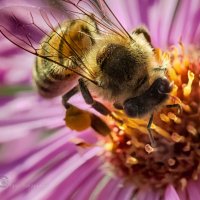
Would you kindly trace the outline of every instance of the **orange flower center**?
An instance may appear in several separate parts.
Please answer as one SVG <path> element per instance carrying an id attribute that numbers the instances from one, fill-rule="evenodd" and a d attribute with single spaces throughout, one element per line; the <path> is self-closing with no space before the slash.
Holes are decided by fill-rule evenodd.
<path id="1" fill-rule="evenodd" d="M 116 173 L 123 176 L 126 180 L 130 181 L 139 186 L 144 186 L 146 185 L 158 188 L 163 188 L 170 183 L 177 187 L 185 187 L 189 179 L 197 179 L 200 171 L 200 63 L 199 50 L 194 49 L 188 52 L 187 56 L 185 52 L 184 47 L 181 43 L 179 48 L 173 48 L 166 53 L 157 50 L 158 61 L 169 65 L 167 73 L 168 78 L 174 83 L 170 98 L 166 104 L 179 104 L 181 109 L 170 107 L 172 108 L 163 107 L 155 112 L 152 128 L 157 146 L 153 149 L 149 144 L 147 125 L 149 117 L 141 119 L 133 119 L 129 118 L 121 112 L 117 111 L 113 113 L 119 119 L 124 123 L 119 123 L 115 121 L 111 123 L 113 141 L 105 144 L 106 149 L 111 153 L 106 153 L 107 158 L 112 165 Z"/>

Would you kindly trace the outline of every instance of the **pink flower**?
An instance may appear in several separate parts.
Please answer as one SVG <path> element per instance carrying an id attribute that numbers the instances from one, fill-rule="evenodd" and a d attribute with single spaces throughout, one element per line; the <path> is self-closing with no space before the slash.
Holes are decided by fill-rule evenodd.
<path id="1" fill-rule="evenodd" d="M 189 128 L 184 123 L 166 126 L 166 130 L 178 127 L 182 135 L 171 135 L 169 144 L 173 146 L 173 159 L 169 160 L 170 167 L 164 168 L 164 172 L 160 173 L 163 168 L 149 170 L 150 158 L 146 155 L 141 159 L 146 159 L 145 164 L 136 166 L 150 172 L 145 176 L 141 171 L 131 167 L 119 155 L 126 154 L 129 158 L 129 164 L 140 162 L 137 156 L 133 158 L 129 153 L 129 149 L 120 146 L 126 138 L 117 133 L 117 139 L 123 139 L 119 142 L 113 143 L 108 142 L 91 128 L 79 132 L 73 131 L 66 127 L 64 119 L 65 113 L 60 97 L 48 100 L 41 98 L 31 87 L 31 69 L 34 64 L 34 56 L 23 51 L 9 42 L 1 34 L 0 39 L 1 48 L 0 53 L 0 105 L 1 109 L 0 118 L 0 195 L 1 199 L 71 199 L 125 199 L 154 200 L 158 199 L 173 200 L 200 199 L 199 164 L 198 160 L 200 144 L 199 137 L 199 111 L 192 122 L 196 124 L 188 129 L 198 136 L 194 138 L 183 132 Z M 173 45 L 177 45 L 181 38 L 184 48 L 188 50 L 192 45 L 192 50 L 188 58 L 186 54 L 176 55 L 177 47 L 168 52 L 173 59 L 170 65 L 179 69 L 179 61 L 184 68 L 189 63 L 194 75 L 199 74 L 200 66 L 199 54 L 200 34 L 199 25 L 200 5 L 198 0 L 186 1 L 164 1 L 156 0 L 128 1 L 119 0 L 115 1 L 108 0 L 107 3 L 128 32 L 140 24 L 145 24 L 149 29 L 154 45 L 162 49 L 166 49 Z M 66 3 L 65 1 L 27 1 L 23 0 L 7 1 L 2 0 L 1 8 L 9 6 L 33 6 L 42 7 L 47 6 L 52 8 L 59 14 L 63 14 Z M 185 167 L 189 171 L 177 173 L 178 178 L 172 180 L 169 175 L 173 173 L 173 160 L 181 162 L 181 158 L 186 159 L 194 169 L 189 170 L 186 163 L 181 169 Z M 91 112 L 96 113 L 86 105 L 80 95 L 76 95 L 69 102 Z M 189 97 L 197 104 L 196 108 L 199 110 L 199 88 L 196 83 L 192 85 L 197 94 Z M 181 144 L 190 144 L 193 149 L 183 153 Z M 38 39 L 42 37 L 36 29 L 32 29 L 33 36 Z M 168 135 L 158 136 L 158 141 L 165 141 Z M 183 103 L 190 106 L 188 99 L 181 98 Z M 177 76 L 187 76 L 183 69 Z M 188 141 L 181 143 L 177 142 L 182 137 Z M 159 179 L 156 176 L 156 171 L 164 176 Z M 186 121 L 189 114 L 180 115 Z M 161 159 L 157 153 L 151 154 L 154 160 L 157 155 Z M 163 183 L 163 177 L 171 179 Z M 155 119 L 159 128 L 160 119 Z M 171 74 L 171 78 L 173 81 L 176 76 Z M 0 18 L 0 24 L 5 23 Z M 175 82 L 182 89 L 182 85 Z M 118 132 L 120 127 L 115 127 Z M 153 177 L 148 174 L 154 173 Z M 120 148 L 122 154 L 118 153 Z M 146 183 L 142 186 L 144 179 Z M 113 145 L 118 146 L 113 149 Z M 160 184 L 160 187 L 154 187 Z M 169 153 L 168 151 L 163 157 Z"/>

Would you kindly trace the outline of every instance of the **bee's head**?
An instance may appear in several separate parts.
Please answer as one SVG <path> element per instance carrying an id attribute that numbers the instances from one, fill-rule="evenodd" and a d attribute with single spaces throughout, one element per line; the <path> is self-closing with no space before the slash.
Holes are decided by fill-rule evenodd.
<path id="1" fill-rule="evenodd" d="M 123 107 L 126 114 L 131 117 L 140 117 L 150 112 L 157 106 L 163 103 L 168 97 L 172 89 L 172 86 L 169 81 L 165 78 L 157 78 L 152 84 L 142 95 L 127 99 L 124 103 Z"/>

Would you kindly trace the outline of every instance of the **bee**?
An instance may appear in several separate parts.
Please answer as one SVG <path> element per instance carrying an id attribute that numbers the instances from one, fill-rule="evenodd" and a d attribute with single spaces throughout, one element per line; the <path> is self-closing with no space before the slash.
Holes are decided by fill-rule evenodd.
<path id="1" fill-rule="evenodd" d="M 16 45 L 37 56 L 35 66 L 33 70 L 33 76 L 34 82 L 38 91 L 43 97 L 50 98 L 62 96 L 62 101 L 65 108 L 69 108 L 68 100 L 75 94 L 80 91 L 86 103 L 90 105 L 101 114 L 106 115 L 111 115 L 111 112 L 101 101 L 109 102 L 114 108 L 122 110 L 130 117 L 141 117 L 147 114 L 152 113 L 155 108 L 159 107 L 167 100 L 172 89 L 171 84 L 165 75 L 166 68 L 159 66 L 156 61 L 154 49 L 151 42 L 151 38 L 146 28 L 142 27 L 137 28 L 129 34 L 113 13 L 105 1 L 101 1 L 101 4 L 96 1 L 92 1 L 88 0 L 75 3 L 71 1 L 64 1 L 77 9 L 71 13 L 81 13 L 82 17 L 69 20 L 60 21 L 50 12 L 43 10 L 26 9 L 23 13 L 27 13 L 29 23 L 25 20 L 24 23 L 19 15 L 23 12 L 18 12 L 17 16 L 7 9 L 1 10 L 0 16 L 1 20 L 0 25 L 0 30 L 3 35 Z M 42 42 L 38 42 L 31 31 L 30 28 L 45 34 Z M 93 13 L 80 6 L 80 2 L 86 2 L 94 9 Z M 7 25 L 8 20 L 13 21 L 17 31 L 13 34 L 11 28 Z M 153 118 L 152 114 L 148 126 L 151 143 L 154 143 L 150 128 Z M 108 12 L 114 19 L 114 23 L 108 16 Z M 49 32 L 44 29 L 44 25 L 52 31 Z M 34 43 L 39 44 L 39 48 L 34 47 Z"/>

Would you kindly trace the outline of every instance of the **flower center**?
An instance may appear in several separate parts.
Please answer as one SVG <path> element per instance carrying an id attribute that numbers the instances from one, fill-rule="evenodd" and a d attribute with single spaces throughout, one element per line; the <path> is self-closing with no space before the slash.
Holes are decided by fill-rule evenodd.
<path id="1" fill-rule="evenodd" d="M 183 45 L 181 43 L 179 48 L 172 48 L 168 53 L 162 53 L 159 49 L 157 52 L 158 61 L 165 65 L 169 61 L 170 66 L 167 72 L 168 78 L 174 83 L 170 98 L 166 104 L 175 104 L 179 105 L 181 109 L 174 107 L 166 107 L 163 105 L 161 109 L 154 112 L 154 118 L 152 126 L 152 129 L 157 146 L 153 148 L 148 144 L 149 140 L 147 127 L 148 117 L 144 119 L 135 119 L 129 118 L 119 111 L 114 112 L 115 116 L 123 122 L 121 124 L 116 121 L 112 122 L 112 133 L 113 141 L 105 145 L 110 151 L 108 158 L 114 168 L 114 170 L 118 175 L 122 175 L 126 179 L 139 186 L 143 186 L 147 185 L 157 188 L 163 188 L 170 183 L 177 187 L 185 187 L 189 179 L 197 179 L 200 171 L 200 59 L 198 56 L 199 50 L 191 51 L 188 56 L 185 54 Z"/>

